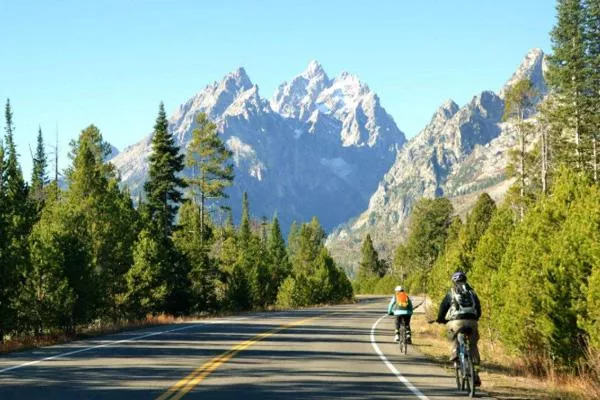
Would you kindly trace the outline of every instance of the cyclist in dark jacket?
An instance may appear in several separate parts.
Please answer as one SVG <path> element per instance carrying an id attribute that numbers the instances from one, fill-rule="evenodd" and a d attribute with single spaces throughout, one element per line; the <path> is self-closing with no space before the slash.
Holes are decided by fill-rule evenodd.
<path id="1" fill-rule="evenodd" d="M 478 368 L 480 361 L 479 351 L 477 346 L 479 338 L 478 329 L 478 321 L 481 316 L 481 307 L 479 299 L 473 289 L 467 282 L 466 274 L 462 272 L 457 272 L 452 275 L 453 286 L 444 298 L 440 306 L 437 318 L 435 322 L 446 324 L 449 332 L 452 337 L 452 352 L 451 361 L 455 362 L 457 359 L 457 335 L 460 330 L 464 328 L 470 328 L 472 332 L 471 335 L 471 341 L 473 356 L 473 361 L 476 370 L 475 383 L 478 387 L 481 384 L 478 372 Z"/>

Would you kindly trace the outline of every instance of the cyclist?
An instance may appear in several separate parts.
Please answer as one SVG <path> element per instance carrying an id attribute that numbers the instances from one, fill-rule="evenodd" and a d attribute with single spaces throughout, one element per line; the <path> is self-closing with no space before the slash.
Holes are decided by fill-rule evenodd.
<path id="1" fill-rule="evenodd" d="M 477 344 L 479 339 L 478 330 L 478 321 L 481 316 L 481 307 L 479 299 L 473 289 L 467 282 L 467 278 L 464 272 L 458 271 L 453 274 L 452 279 L 453 285 L 441 303 L 436 321 L 438 323 L 445 323 L 452 338 L 452 351 L 451 362 L 457 362 L 457 335 L 460 330 L 464 328 L 469 328 L 472 330 L 471 337 L 471 341 L 473 357 L 473 363 L 475 367 L 475 385 L 480 387 L 481 383 L 478 371 L 480 362 L 480 358 Z"/>
<path id="2" fill-rule="evenodd" d="M 411 332 L 410 323 L 413 312 L 413 306 L 411 300 L 402 286 L 396 286 L 394 292 L 395 292 L 388 306 L 388 315 L 396 315 L 395 330 L 395 336 L 394 341 L 398 343 L 399 339 L 400 325 L 402 320 L 404 320 L 406 328 L 406 339 L 408 344 L 412 344 L 411 337 Z"/>

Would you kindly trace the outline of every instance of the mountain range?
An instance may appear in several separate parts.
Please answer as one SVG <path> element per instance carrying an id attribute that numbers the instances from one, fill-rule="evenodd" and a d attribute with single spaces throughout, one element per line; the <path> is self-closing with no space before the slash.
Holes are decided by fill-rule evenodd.
<path id="1" fill-rule="evenodd" d="M 509 150 L 517 145 L 517 137 L 512 123 L 502 121 L 506 90 L 521 79 L 529 79 L 541 98 L 548 92 L 544 76 L 546 65 L 544 53 L 539 49 L 533 49 L 527 55 L 514 73 L 499 92 L 485 91 L 475 95 L 470 102 L 460 108 L 453 100 L 447 100 L 436 110 L 427 126 L 400 150 L 393 165 L 383 178 L 374 194 L 370 198 L 369 205 L 361 214 L 337 228 L 328 236 L 327 245 L 335 258 L 349 269 L 354 269 L 359 256 L 360 244 L 366 233 L 371 234 L 373 241 L 385 257 L 391 259 L 394 247 L 405 237 L 410 213 L 415 202 L 422 197 L 449 197 L 457 213 L 464 215 L 474 203 L 478 195 L 484 191 L 497 201 L 502 199 L 512 181 L 505 176 Z"/>
<path id="2" fill-rule="evenodd" d="M 458 213 L 464 214 L 483 190 L 500 200 L 511 183 L 504 174 L 509 150 L 517 143 L 512 123 L 502 121 L 506 89 L 521 79 L 530 79 L 541 96 L 548 92 L 544 78 L 545 56 L 541 49 L 533 49 L 525 57 L 514 73 L 497 93 L 488 90 L 477 93 L 468 104 L 461 106 L 449 99 L 434 112 L 430 122 L 408 143 L 403 133 L 383 107 L 378 96 L 356 76 L 345 72 L 331 79 L 318 62 L 312 60 L 303 72 L 278 87 L 270 100 L 261 97 L 258 86 L 252 82 L 244 69 L 239 68 L 206 87 L 176 109 L 169 119 L 169 128 L 183 152 L 190 141 L 197 113 L 204 112 L 214 121 L 227 146 L 233 153 L 235 183 L 227 192 L 230 198 L 222 202 L 232 206 L 235 219 L 239 221 L 242 192 L 248 192 L 252 214 L 256 217 L 278 215 L 285 231 L 293 221 L 302 222 L 316 215 L 329 234 L 327 245 L 338 262 L 350 270 L 356 267 L 361 241 L 368 232 L 381 252 L 387 258 L 406 233 L 407 221 L 414 204 L 421 197 L 449 196 Z M 111 159 L 134 197 L 141 193 L 148 169 L 147 158 L 151 151 L 151 134 L 142 140 L 118 153 Z"/>
<path id="3" fill-rule="evenodd" d="M 228 74 L 220 81 L 207 86 L 196 95 L 178 107 L 169 119 L 169 128 L 183 152 L 190 140 L 197 114 L 204 111 L 216 124 L 224 142 L 233 153 L 235 184 L 227 191 L 229 198 L 225 202 L 233 207 L 235 220 L 239 220 L 242 193 L 248 192 L 252 214 L 257 217 L 278 215 L 284 229 L 288 229 L 292 221 L 308 221 L 313 216 L 317 216 L 326 230 L 330 230 L 364 210 L 384 173 L 390 168 L 395 159 L 397 151 L 406 141 L 404 134 L 397 127 L 393 119 L 381 105 L 378 96 L 355 76 L 345 72 L 330 79 L 318 62 L 312 61 L 304 72 L 279 86 L 270 101 L 261 97 L 258 86 L 252 82 L 244 69 L 240 68 Z M 151 134 L 142 140 L 119 153 L 110 161 L 119 169 L 123 183 L 128 186 L 135 199 L 142 190 L 148 169 L 147 159 L 151 151 Z"/>

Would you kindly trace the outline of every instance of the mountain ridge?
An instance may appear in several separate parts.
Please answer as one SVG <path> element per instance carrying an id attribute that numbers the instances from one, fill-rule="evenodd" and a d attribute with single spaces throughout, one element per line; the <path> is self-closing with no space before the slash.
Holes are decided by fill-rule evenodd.
<path id="1" fill-rule="evenodd" d="M 314 215 L 320 218 L 325 228 L 330 229 L 339 224 L 367 205 L 368 198 L 406 140 L 393 119 L 381 105 L 378 96 L 355 76 L 345 72 L 330 80 L 321 65 L 314 61 L 289 83 L 282 83 L 270 100 L 262 97 L 258 85 L 252 82 L 244 68 L 238 68 L 209 85 L 175 109 L 169 120 L 169 128 L 183 152 L 191 137 L 196 115 L 204 111 L 215 124 L 225 143 L 234 153 L 236 184 L 228 190 L 237 220 L 243 190 L 249 193 L 254 215 L 269 217 L 278 212 L 284 226 L 294 220 L 307 221 Z M 129 187 L 133 195 L 141 193 L 148 169 L 147 158 L 151 151 L 151 134 L 125 149 L 111 160 L 120 172 L 124 185 Z"/>
<path id="2" fill-rule="evenodd" d="M 494 191 L 495 200 L 500 200 L 508 186 L 504 171 L 508 156 L 508 150 L 516 144 L 516 138 L 512 123 L 502 122 L 506 89 L 521 79 L 530 79 L 543 96 L 548 91 L 543 77 L 545 57 L 541 49 L 531 49 L 498 94 L 489 90 L 483 91 L 473 97 L 468 103 L 461 107 L 451 100 L 445 101 L 433 114 L 429 123 L 398 152 L 396 160 L 369 200 L 369 206 L 361 213 L 335 229 L 327 238 L 327 245 L 337 261 L 349 270 L 355 270 L 362 238 L 368 232 L 384 257 L 389 258 L 396 245 L 405 237 L 408 219 L 413 205 L 419 198 L 448 196 L 463 214 L 469 208 L 460 202 L 487 188 Z"/>

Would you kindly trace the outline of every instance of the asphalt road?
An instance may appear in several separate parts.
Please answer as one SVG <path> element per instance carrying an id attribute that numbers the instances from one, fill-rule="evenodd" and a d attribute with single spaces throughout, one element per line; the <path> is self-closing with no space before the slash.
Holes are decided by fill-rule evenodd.
<path id="1" fill-rule="evenodd" d="M 454 379 L 451 372 L 433 364 L 410 347 L 408 355 L 402 355 L 392 342 L 393 320 L 384 316 L 388 299 L 362 300 L 359 304 L 338 306 L 290 312 L 261 313 L 152 328 L 7 355 L 0 357 L 0 399 L 180 399 L 333 399 L 454 399 L 464 397 L 454 389 Z"/>

